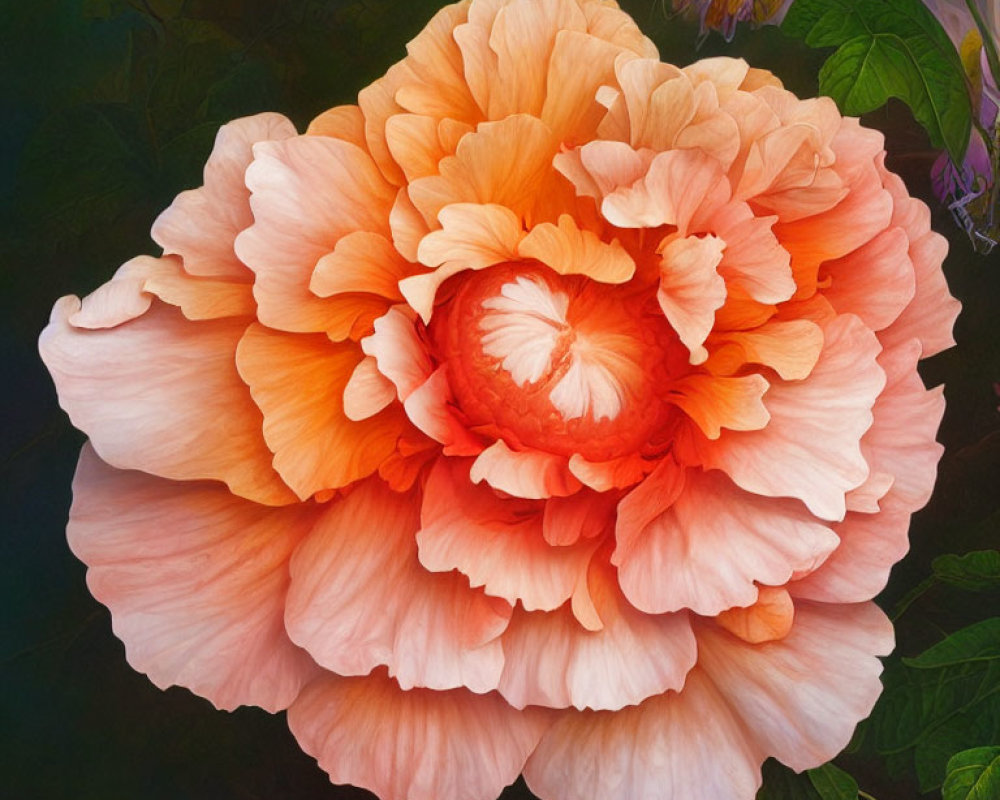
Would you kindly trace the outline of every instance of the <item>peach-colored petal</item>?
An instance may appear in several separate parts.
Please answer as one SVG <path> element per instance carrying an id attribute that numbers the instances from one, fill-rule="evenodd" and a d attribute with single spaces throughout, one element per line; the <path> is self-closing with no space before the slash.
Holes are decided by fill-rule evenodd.
<path id="1" fill-rule="evenodd" d="M 603 627 L 598 631 L 583 630 L 567 604 L 549 613 L 516 610 L 501 640 L 506 660 L 498 691 L 517 709 L 531 704 L 559 708 L 615 710 L 671 689 L 679 690 L 696 659 L 695 639 L 686 613 L 652 616 L 636 611 L 622 595 L 611 566 L 595 558 L 589 571 L 588 590 Z"/>
<path id="2" fill-rule="evenodd" d="M 318 491 L 345 486 L 372 473 L 393 450 L 406 422 L 397 405 L 360 422 L 351 421 L 344 413 L 344 389 L 363 355 L 356 345 L 332 343 L 325 335 L 282 334 L 255 323 L 246 330 L 236 352 L 236 365 L 254 400 L 264 416 L 263 435 L 274 454 L 274 468 L 303 500 Z"/>
<path id="3" fill-rule="evenodd" d="M 402 187 L 398 192 L 389 216 L 389 222 L 393 243 L 399 253 L 409 261 L 414 262 L 418 260 L 417 254 L 419 243 L 424 236 L 430 231 L 428 224 L 410 200 L 406 187 Z"/>
<path id="4" fill-rule="evenodd" d="M 681 236 L 687 236 L 689 228 L 696 229 L 729 199 L 729 188 L 719 163 L 701 152 L 680 150 L 660 153 L 654 157 L 645 176 L 630 187 L 618 189 L 605 197 L 601 207 L 604 217 L 616 226 L 625 228 L 644 227 L 655 227 L 666 224 L 675 225 Z"/>
<path id="5" fill-rule="evenodd" d="M 730 608 L 716 617 L 716 622 L 731 633 L 746 642 L 756 644 L 783 639 L 790 631 L 794 620 L 794 604 L 787 590 L 780 587 L 760 586 L 757 600 L 753 605 L 743 608 Z"/>
<path id="6" fill-rule="evenodd" d="M 766 427 L 770 419 L 768 408 L 762 399 L 771 386 L 762 375 L 755 374 L 732 377 L 722 377 L 701 373 L 693 373 L 670 384 L 668 399 L 686 413 L 709 439 L 718 439 L 723 428 L 736 431 L 755 431 Z"/>
<path id="7" fill-rule="evenodd" d="M 727 632 L 706 626 L 697 630 L 700 663 L 730 707 L 742 718 L 746 731 L 762 750 L 798 771 L 822 764 L 840 752 L 847 744 L 856 724 L 870 712 L 882 688 L 878 678 L 883 668 L 876 656 L 889 654 L 895 644 L 891 622 L 874 604 L 827 605 L 798 602 L 795 611 L 795 621 L 789 634 L 783 639 L 758 645 L 748 644 Z"/>
<path id="8" fill-rule="evenodd" d="M 448 378 L 448 366 L 440 366 L 404 400 L 404 407 L 408 418 L 418 429 L 434 440 L 444 445 L 443 451 L 446 455 L 463 456 L 477 456 L 485 446 L 476 435 L 469 431 L 457 414 L 454 407 L 455 400 Z"/>
<path id="9" fill-rule="evenodd" d="M 629 59 L 621 57 L 616 63 L 616 76 L 622 92 L 613 102 L 606 117 L 598 127 L 599 138 L 629 142 L 635 148 L 649 137 L 658 142 L 658 125 L 667 127 L 669 133 L 674 133 L 676 128 L 689 120 L 693 112 L 677 94 L 684 86 L 690 96 L 690 83 L 679 69 L 654 58 Z M 659 95 L 661 102 L 655 103 L 653 97 L 654 93 L 668 84 L 667 95 Z M 665 114 L 671 99 L 675 104 L 675 116 L 672 120 Z M 665 135 L 662 141 L 665 147 L 669 147 L 673 137 Z"/>
<path id="10" fill-rule="evenodd" d="M 751 69 L 743 59 L 726 57 L 713 57 L 700 60 L 683 68 L 684 73 L 695 86 L 705 82 L 710 82 L 725 96 L 742 87 Z"/>
<path id="11" fill-rule="evenodd" d="M 145 284 L 149 277 L 163 271 L 179 268 L 179 259 L 167 257 L 159 259 L 147 256 L 138 256 L 121 265 L 111 279 L 80 300 L 78 309 L 67 318 L 68 323 L 75 328 L 92 330 L 112 328 L 143 315 L 148 311 L 153 301 L 151 293 L 145 291 Z"/>
<path id="12" fill-rule="evenodd" d="M 929 357 L 956 344 L 952 335 L 953 326 L 962 306 L 950 293 L 940 266 L 948 250 L 947 241 L 940 235 L 930 230 L 930 212 L 925 203 L 909 196 L 901 179 L 884 168 L 882 156 L 878 158 L 876 165 L 884 186 L 893 198 L 892 225 L 904 228 L 910 241 L 909 254 L 915 270 L 915 297 L 892 326 L 880 336 L 884 342 L 902 343 L 916 337 L 921 341 L 924 357 Z"/>
<path id="13" fill-rule="evenodd" d="M 635 271 L 635 264 L 632 258 L 616 238 L 609 243 L 603 241 L 592 231 L 581 229 L 569 214 L 560 215 L 558 224 L 542 223 L 532 228 L 517 247 L 520 257 L 537 259 L 560 274 L 580 274 L 596 281 L 607 283 L 622 283 L 630 279 Z"/>
<path id="14" fill-rule="evenodd" d="M 420 530 L 417 536 L 421 563 L 429 570 L 444 572 L 457 569 L 467 576 L 473 587 L 482 586 L 488 594 L 514 602 L 519 601 L 528 610 L 552 610 L 569 599 L 585 570 L 598 543 L 584 539 L 573 545 L 555 547 L 547 543 L 543 535 L 542 505 L 519 499 L 501 499 L 489 488 L 472 484 L 468 478 L 469 461 L 462 459 L 440 459 L 433 468 L 425 485 Z"/>
<path id="15" fill-rule="evenodd" d="M 909 547 L 910 509 L 890 491 L 880 499 L 878 513 L 849 512 L 843 522 L 833 525 L 841 543 L 819 569 L 790 584 L 789 589 L 794 596 L 829 603 L 854 603 L 872 599 L 885 588 L 892 566 L 905 555 Z"/>
<path id="16" fill-rule="evenodd" d="M 318 670 L 308 655 L 290 642 L 283 626 L 288 557 L 316 518 L 316 506 L 300 505 L 270 508 L 245 501 L 219 485 L 200 482 L 177 483 L 138 472 L 116 470 L 105 464 L 85 445 L 77 470 L 67 533 L 72 551 L 88 565 L 87 583 L 94 596 L 111 610 L 114 632 L 125 644 L 128 661 L 161 688 L 181 684 L 208 699 L 219 708 L 231 709 L 244 704 L 261 706 L 272 712 L 287 707 Z"/>
<path id="17" fill-rule="evenodd" d="M 684 489 L 668 508 L 642 525 L 620 513 L 616 534 L 617 546 L 611 560 L 618 566 L 621 587 L 634 606 L 649 613 L 665 613 L 687 608 L 704 615 L 714 615 L 733 606 L 748 606 L 756 601 L 758 594 L 756 583 L 779 585 L 786 583 L 794 573 L 813 570 L 837 547 L 838 537 L 792 501 L 758 497 L 741 491 L 719 472 L 689 472 Z"/>
<path id="18" fill-rule="evenodd" d="M 480 124 L 476 131 L 462 138 L 454 155 L 445 157 L 439 164 L 439 174 L 414 180 L 409 187 L 409 198 L 430 225 L 435 223 L 442 208 L 455 203 L 495 204 L 506 207 L 532 225 L 536 220 L 535 206 L 541 204 L 557 207 L 559 198 L 553 191 L 551 161 L 559 146 L 548 127 L 538 119 L 524 114 L 515 114 L 504 119 Z"/>
<path id="19" fill-rule="evenodd" d="M 716 334 L 710 337 L 711 354 L 704 367 L 714 374 L 732 375 L 748 364 L 758 364 L 775 370 L 780 377 L 786 380 L 801 380 L 809 376 L 819 357 L 823 347 L 823 331 L 817 324 L 805 319 L 787 320 L 772 320 L 752 330 Z"/>
<path id="20" fill-rule="evenodd" d="M 329 505 L 308 538 L 299 546 L 290 563 L 291 580 L 285 618 L 289 636 L 323 666 L 342 675 L 365 675 L 377 665 L 386 665 L 404 690 L 417 686 L 444 690 L 464 685 L 479 693 L 496 688 L 504 658 L 497 638 L 508 624 L 510 606 L 469 587 L 468 581 L 458 574 L 434 574 L 423 569 L 418 562 L 414 536 L 419 526 L 419 498 L 413 493 L 397 494 L 373 477 Z"/>
<path id="21" fill-rule="evenodd" d="M 794 497 L 803 501 L 816 516 L 826 520 L 841 520 L 846 510 L 844 493 L 862 484 L 869 475 L 869 467 L 860 449 L 860 439 L 872 422 L 871 408 L 883 388 L 886 377 L 876 361 L 880 347 L 874 335 L 854 315 L 844 315 L 828 323 L 824 330 L 824 348 L 808 379 L 794 382 L 773 381 L 764 401 L 772 420 L 760 431 L 725 432 L 705 452 L 705 466 L 726 471 L 736 484 L 750 492 L 771 497 Z"/>
<path id="22" fill-rule="evenodd" d="M 291 502 L 295 497 L 271 467 L 272 456 L 261 433 L 262 419 L 235 367 L 234 353 L 247 324 L 246 319 L 220 319 L 193 323 L 185 319 L 179 310 L 156 302 L 143 316 L 110 329 L 90 330 L 75 328 L 68 321 L 80 308 L 80 301 L 71 295 L 56 302 L 49 325 L 40 337 L 39 350 L 58 390 L 60 403 L 76 426 L 89 435 L 98 454 L 107 462 L 122 469 L 138 469 L 176 480 L 208 479 L 223 480 L 235 494 L 269 505 Z"/>
<path id="23" fill-rule="evenodd" d="M 289 727 L 303 750 L 314 757 L 336 785 L 347 783 L 368 788 L 383 800 L 492 800 L 517 777 L 548 723 L 548 715 L 538 709 L 514 710 L 496 694 L 478 695 L 459 689 L 443 693 L 422 689 L 403 691 L 379 671 L 365 677 L 349 678 L 326 676 L 308 685 L 288 713 Z"/>
<path id="24" fill-rule="evenodd" d="M 524 778 L 535 795 L 552 800 L 605 800 L 609 798 L 665 798 L 691 800 L 714 800 L 753 797 L 761 784 L 760 765 L 767 754 L 748 736 L 746 729 L 709 678 L 696 667 L 689 675 L 682 691 L 661 694 L 616 712 L 570 711 L 561 713 L 543 737 L 525 767 Z"/>
<path id="25" fill-rule="evenodd" d="M 854 313 L 872 330 L 879 331 L 893 323 L 914 297 L 915 285 L 913 266 L 908 255 L 909 242 L 902 228 L 891 228 L 846 256 L 822 265 L 820 271 L 821 282 L 829 281 L 829 286 L 822 293 L 839 313 Z"/>
<path id="26" fill-rule="evenodd" d="M 582 147 L 558 153 L 553 160 L 553 166 L 574 185 L 577 195 L 591 197 L 599 201 L 606 195 L 620 188 L 631 186 L 646 173 L 655 154 L 650 150 L 637 151 L 624 142 L 599 140 L 586 143 Z"/>
<path id="27" fill-rule="evenodd" d="M 433 117 L 413 114 L 397 114 L 386 120 L 385 129 L 386 143 L 393 158 L 402 170 L 407 181 L 435 174 L 440 160 L 450 153 L 443 147 L 438 135 L 439 125 L 438 120 Z"/>
<path id="28" fill-rule="evenodd" d="M 470 478 L 475 483 L 485 482 L 494 488 L 516 497 L 531 499 L 541 499 L 572 494 L 581 488 L 581 484 L 570 471 L 566 457 L 537 450 L 513 450 L 502 440 L 497 440 L 478 455 L 471 468 Z"/>
<path id="29" fill-rule="evenodd" d="M 254 148 L 255 159 L 246 172 L 246 185 L 250 188 L 254 224 L 239 235 L 235 244 L 238 255 L 255 273 L 254 295 L 258 303 L 258 319 L 267 326 L 292 332 L 330 331 L 337 339 L 346 336 L 357 317 L 357 299 L 320 298 L 308 291 L 311 277 L 318 260 L 332 251 L 340 238 L 356 231 L 387 233 L 387 219 L 396 191 L 385 182 L 369 155 L 350 142 L 323 136 L 300 136 L 280 142 L 264 142 Z"/>
<path id="30" fill-rule="evenodd" d="M 157 296 L 160 300 L 180 308 L 185 317 L 191 320 L 203 320 L 230 317 L 252 317 L 256 309 L 251 284 L 219 279 L 190 277 L 178 265 L 175 269 L 148 276 L 143 283 L 144 290 Z"/>
<path id="31" fill-rule="evenodd" d="M 151 236 L 168 253 L 183 257 L 185 270 L 194 275 L 226 277 L 247 280 L 252 277 L 234 251 L 233 243 L 238 233 L 255 221 L 249 206 L 249 193 L 244 177 L 247 168 L 253 159 L 253 146 L 259 142 L 284 140 L 296 135 L 294 125 L 281 114 L 264 113 L 230 122 L 219 129 L 212 152 L 204 169 L 204 185 L 198 189 L 182 192 L 154 223 Z"/>
<path id="32" fill-rule="evenodd" d="M 613 530 L 615 518 L 614 510 L 616 499 L 614 493 L 582 490 L 571 496 L 549 498 L 545 503 L 542 522 L 542 532 L 545 539 L 550 545 L 563 546 L 573 545 L 582 538 L 595 538 Z"/>
<path id="33" fill-rule="evenodd" d="M 366 148 L 364 125 L 364 118 L 359 108 L 354 105 L 341 105 L 329 109 L 321 113 L 310 122 L 305 133 L 309 135 L 321 135 L 344 140 L 360 148 Z"/>
<path id="34" fill-rule="evenodd" d="M 702 344 L 712 329 L 716 310 L 722 306 L 726 297 L 725 281 L 716 269 L 721 260 L 725 242 L 713 236 L 699 237 L 671 238 L 660 250 L 658 301 L 661 309 L 682 342 L 689 350 L 691 364 L 703 363 L 709 354 Z"/>
<path id="35" fill-rule="evenodd" d="M 367 355 L 355 368 L 344 389 L 343 401 L 344 415 L 351 420 L 358 421 L 366 419 L 376 414 L 396 399 L 396 386 L 379 371 L 376 359 Z"/>
<path id="36" fill-rule="evenodd" d="M 796 288 L 790 266 L 790 257 L 772 231 L 776 217 L 756 217 L 745 203 L 730 203 L 712 216 L 710 229 L 725 242 L 725 250 L 718 270 L 730 287 L 738 287 L 756 301 L 767 304 L 783 302 L 791 298 Z"/>
<path id="37" fill-rule="evenodd" d="M 407 313 L 400 305 L 389 309 L 386 314 L 375 321 L 373 333 L 361 341 L 361 347 L 366 354 L 376 359 L 379 371 L 395 385 L 400 399 L 404 402 L 433 372 L 433 364 L 414 326 L 411 312 Z"/>
<path id="38" fill-rule="evenodd" d="M 401 300 L 398 284 L 401 279 L 412 273 L 413 267 L 399 255 L 390 241 L 380 234 L 363 231 L 355 231 L 347 234 L 337 242 L 332 252 L 321 257 L 317 263 L 309 283 L 309 289 L 318 296 L 323 297 L 345 293 L 360 292 L 375 294 L 388 299 Z"/>

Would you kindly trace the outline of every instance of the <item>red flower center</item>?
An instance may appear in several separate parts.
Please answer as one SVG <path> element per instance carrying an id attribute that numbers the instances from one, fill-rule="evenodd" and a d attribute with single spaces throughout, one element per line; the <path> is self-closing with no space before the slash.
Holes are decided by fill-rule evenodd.
<path id="1" fill-rule="evenodd" d="M 646 304 L 625 290 L 577 276 L 561 276 L 530 264 L 508 263 L 466 275 L 450 300 L 436 310 L 430 333 L 446 365 L 456 398 L 471 427 L 516 448 L 532 448 L 569 455 L 577 453 L 592 461 L 606 460 L 638 451 L 645 453 L 662 452 L 665 447 L 664 435 L 674 414 L 657 390 L 684 365 L 683 348 L 656 307 L 644 312 Z"/>

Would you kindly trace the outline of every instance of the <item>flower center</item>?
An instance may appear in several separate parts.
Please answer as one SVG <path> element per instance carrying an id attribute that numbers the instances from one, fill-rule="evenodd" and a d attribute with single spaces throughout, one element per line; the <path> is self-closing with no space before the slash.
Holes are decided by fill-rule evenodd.
<path id="1" fill-rule="evenodd" d="M 641 305 L 620 289 L 576 276 L 561 276 L 536 265 L 506 264 L 467 275 L 432 327 L 435 340 L 447 365 L 454 392 L 471 428 L 506 441 L 512 447 L 528 447 L 566 454 L 579 453 L 590 460 L 604 460 L 660 446 L 650 441 L 671 414 L 654 389 L 667 375 L 666 354 L 677 339 L 660 314 L 642 315 Z"/>

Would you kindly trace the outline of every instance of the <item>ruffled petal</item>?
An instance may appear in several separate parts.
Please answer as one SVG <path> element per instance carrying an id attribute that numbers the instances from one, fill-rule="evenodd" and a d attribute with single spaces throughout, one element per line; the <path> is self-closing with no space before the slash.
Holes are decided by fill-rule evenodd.
<path id="1" fill-rule="evenodd" d="M 469 461 L 457 459 L 440 459 L 431 471 L 425 484 L 420 531 L 417 536 L 421 564 L 430 571 L 441 572 L 457 569 L 468 577 L 472 587 L 482 586 L 487 593 L 513 603 L 519 600 L 526 610 L 552 610 L 570 598 L 586 571 L 597 544 L 594 540 L 583 539 L 572 545 L 556 547 L 549 544 L 543 534 L 542 505 L 519 499 L 501 499 L 489 488 L 471 483 L 468 476 Z"/>
<path id="2" fill-rule="evenodd" d="M 531 229 L 518 246 L 518 253 L 521 257 L 537 259 L 561 275 L 578 274 L 603 283 L 622 283 L 630 279 L 635 271 L 635 264 L 632 258 L 616 238 L 609 243 L 603 241 L 592 231 L 581 229 L 569 214 L 560 215 L 558 224 L 542 223 Z"/>
<path id="3" fill-rule="evenodd" d="M 702 344 L 712 329 L 716 310 L 722 306 L 726 298 L 726 284 L 717 270 L 726 243 L 714 236 L 697 237 L 673 238 L 661 246 L 660 275 L 657 299 L 661 309 L 682 342 L 689 350 L 691 364 L 703 363 L 709 354 Z"/>
<path id="4" fill-rule="evenodd" d="M 772 497 L 794 497 L 803 501 L 816 516 L 828 520 L 842 520 L 846 509 L 844 493 L 862 484 L 869 476 L 869 467 L 860 449 L 860 439 L 872 422 L 872 407 L 885 384 L 885 375 L 876 360 L 880 347 L 875 337 L 856 317 L 844 314 L 826 325 L 824 330 L 825 344 L 816 365 L 807 380 L 791 382 L 774 381 L 767 393 L 765 403 L 772 420 L 760 431 L 724 432 L 717 441 L 705 446 L 704 465 L 725 471 L 735 483 L 751 493 Z"/>
<path id="5" fill-rule="evenodd" d="M 234 493 L 271 506 L 294 501 L 294 496 L 272 467 L 272 455 L 262 435 L 262 417 L 235 368 L 235 351 L 247 325 L 245 317 L 190 322 L 176 308 L 156 303 L 144 314 L 116 327 L 89 330 L 74 327 L 69 321 L 82 308 L 79 299 L 68 295 L 56 303 L 49 324 L 40 337 L 39 351 L 56 385 L 61 403 L 75 425 L 89 435 L 96 452 L 111 465 L 124 469 L 138 469 L 175 480 L 211 479 L 224 481 Z"/>
<path id="6" fill-rule="evenodd" d="M 696 644 L 686 613 L 652 616 L 636 611 L 620 593 L 613 567 L 595 558 L 589 571 L 587 591 L 603 627 L 598 631 L 584 630 L 567 604 L 549 613 L 516 610 L 501 640 L 506 661 L 499 686 L 500 693 L 517 709 L 533 704 L 554 708 L 574 707 L 578 709 L 616 710 L 671 689 L 679 690 L 696 660 Z"/>
<path id="7" fill-rule="evenodd" d="M 264 417 L 263 435 L 274 454 L 274 467 L 302 500 L 319 491 L 345 486 L 372 473 L 393 450 L 407 423 L 401 409 L 395 405 L 362 421 L 349 420 L 344 410 L 344 393 L 348 382 L 364 355 L 356 345 L 331 342 L 326 336 L 281 333 L 254 323 L 245 332 L 236 351 L 236 366 Z"/>
<path id="8" fill-rule="evenodd" d="M 752 646 L 723 630 L 706 626 L 697 630 L 700 664 L 727 703 L 742 719 L 748 737 L 763 751 L 798 771 L 817 766 L 837 755 L 847 744 L 857 723 L 868 715 L 882 689 L 879 677 L 883 667 L 876 656 L 887 655 L 895 645 L 891 622 L 874 604 L 826 605 L 801 602 L 796 604 L 795 621 L 789 634 L 782 640 Z"/>
<path id="9" fill-rule="evenodd" d="M 413 267 L 399 255 L 390 241 L 380 234 L 364 231 L 355 231 L 344 236 L 337 242 L 333 251 L 318 260 L 309 283 L 309 290 L 320 297 L 357 292 L 373 294 L 392 300 L 402 300 L 398 285 L 399 281 L 413 272 Z"/>
<path id="10" fill-rule="evenodd" d="M 183 257 L 185 271 L 195 275 L 232 278 L 248 281 L 252 276 L 234 252 L 234 242 L 239 232 L 253 223 L 249 200 L 250 194 L 244 179 L 246 169 L 253 159 L 253 145 L 263 141 L 280 141 L 296 135 L 295 127 L 286 117 L 275 113 L 263 113 L 229 122 L 219 129 L 212 152 L 204 168 L 204 186 L 180 193 L 169 207 L 155 220 L 151 233 L 153 240 L 164 249 L 164 253 Z"/>
<path id="11" fill-rule="evenodd" d="M 138 472 L 117 470 L 102 462 L 88 445 L 84 447 L 77 470 L 67 533 L 72 551 L 88 565 L 87 583 L 94 596 L 111 610 L 114 632 L 125 644 L 128 661 L 162 689 L 175 685 L 185 686 L 224 710 L 254 704 L 273 712 L 287 707 L 318 670 L 307 654 L 289 641 L 283 623 L 289 557 L 316 517 L 316 506 L 300 505 L 270 508 L 245 501 L 220 486 L 198 482 L 173 482 Z"/>
<path id="12" fill-rule="evenodd" d="M 718 472 L 689 472 L 683 491 L 666 510 L 641 525 L 642 518 L 621 514 L 616 532 L 617 546 L 611 560 L 619 567 L 619 577 L 623 592 L 636 607 L 649 613 L 664 613 L 686 608 L 710 617 L 734 606 L 749 606 L 758 599 L 757 584 L 782 585 L 796 573 L 814 570 L 834 550 L 839 540 L 833 532 L 792 501 L 758 497 L 739 489 Z"/>
<path id="13" fill-rule="evenodd" d="M 341 675 L 365 675 L 377 666 L 385 664 L 404 690 L 417 686 L 443 690 L 465 685 L 475 692 L 491 691 L 497 684 L 504 659 L 497 637 L 505 630 L 511 610 L 506 603 L 470 588 L 467 580 L 458 574 L 431 574 L 418 564 L 414 537 L 419 525 L 419 499 L 413 494 L 396 494 L 374 477 L 355 487 L 347 496 L 332 502 L 291 559 L 291 580 L 285 617 L 289 636 L 312 655 L 317 663 Z"/>
<path id="14" fill-rule="evenodd" d="M 761 784 L 760 766 L 766 755 L 753 740 L 710 679 L 697 668 L 689 674 L 683 690 L 654 696 L 637 706 L 631 706 L 615 712 L 569 711 L 561 713 L 542 739 L 523 770 L 525 780 L 535 795 L 553 800 L 603 800 L 607 798 L 631 798 L 635 800 L 713 800 L 724 798 L 752 798 Z"/>
<path id="15" fill-rule="evenodd" d="M 537 709 L 515 710 L 495 694 L 477 695 L 465 690 L 438 692 L 422 689 L 403 691 L 380 672 L 357 678 L 323 677 L 308 686 L 288 712 L 289 727 L 304 751 L 316 758 L 334 784 L 348 783 L 370 789 L 383 800 L 492 800 L 517 777 L 548 723 L 548 715 Z"/>
<path id="16" fill-rule="evenodd" d="M 473 483 L 487 482 L 493 488 L 515 497 L 531 499 L 541 499 L 572 494 L 581 488 L 581 484 L 570 471 L 566 457 L 537 450 L 511 450 L 503 440 L 497 440 L 478 455 L 471 467 L 470 478 Z"/>

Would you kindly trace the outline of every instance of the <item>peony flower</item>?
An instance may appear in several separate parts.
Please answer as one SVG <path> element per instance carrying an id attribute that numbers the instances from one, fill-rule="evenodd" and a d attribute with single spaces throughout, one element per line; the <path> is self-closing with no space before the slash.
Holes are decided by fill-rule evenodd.
<path id="1" fill-rule="evenodd" d="M 838 114 L 830 99 L 798 100 L 772 75 L 727 58 L 669 66 L 626 14 L 603 0 L 477 0 L 443 8 L 408 48 L 408 55 L 348 105 L 326 111 L 301 135 L 277 113 L 237 120 L 221 128 L 200 188 L 180 194 L 152 227 L 163 256 L 134 258 L 89 297 L 59 299 L 39 345 L 69 417 L 89 436 L 77 472 L 67 535 L 134 666 L 159 686 L 183 685 L 226 710 L 245 703 L 287 713 L 293 735 L 335 782 L 364 786 L 383 798 L 493 798 L 520 774 L 543 800 L 615 797 L 750 800 L 768 755 L 802 771 L 836 756 L 880 694 L 880 660 L 894 646 L 891 623 L 871 601 L 906 548 L 909 516 L 929 499 L 941 449 L 934 439 L 944 398 L 921 384 L 916 361 L 949 346 L 957 309 L 940 272 L 946 242 L 929 229 L 929 212 L 883 164 L 883 137 Z"/>

